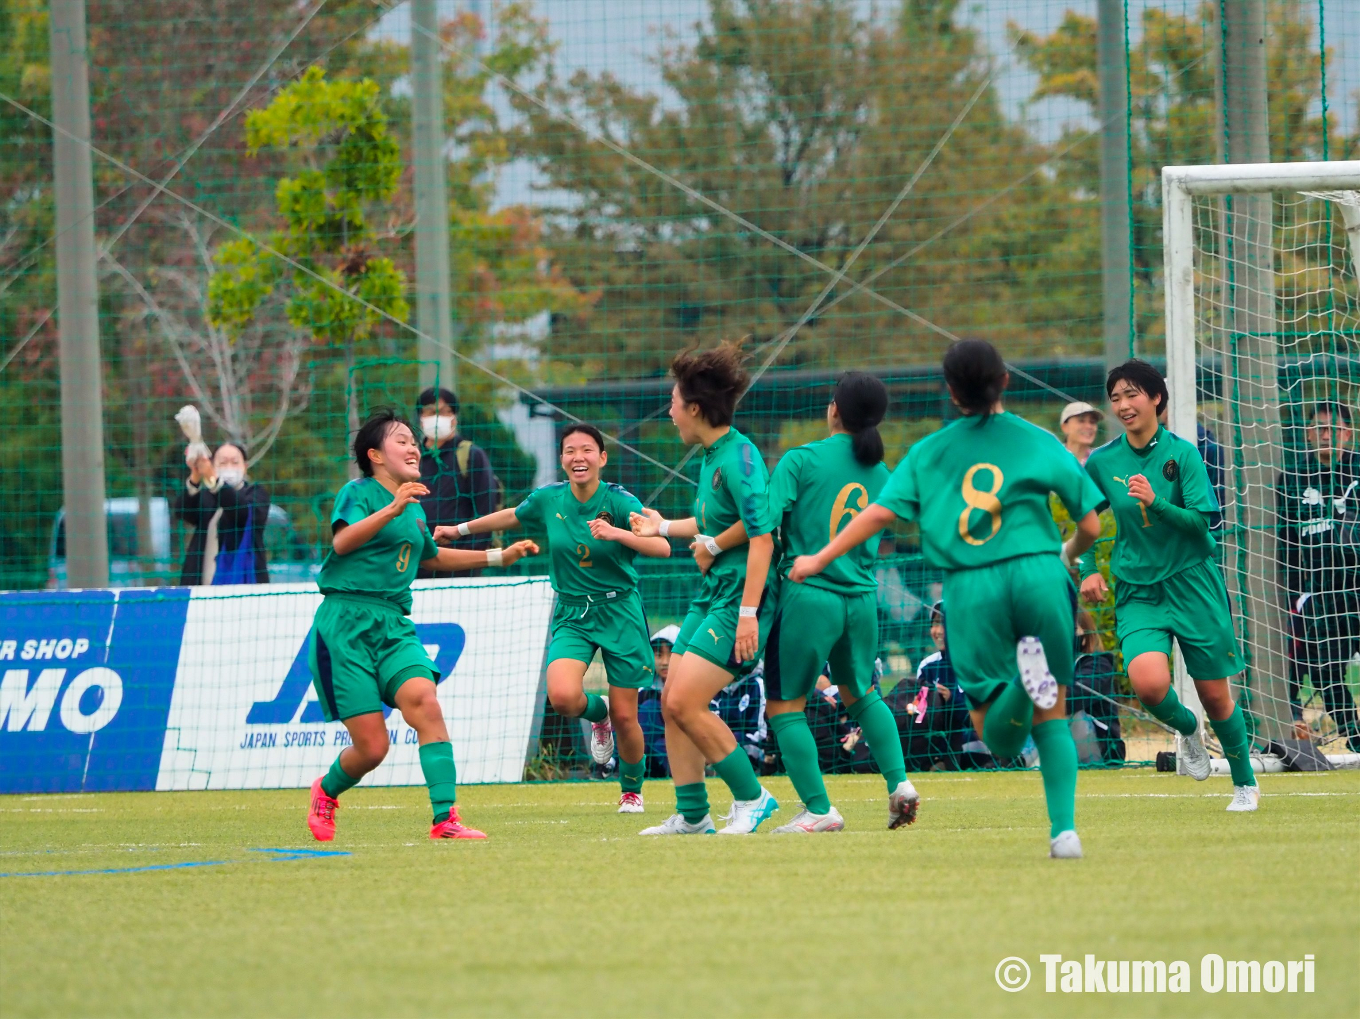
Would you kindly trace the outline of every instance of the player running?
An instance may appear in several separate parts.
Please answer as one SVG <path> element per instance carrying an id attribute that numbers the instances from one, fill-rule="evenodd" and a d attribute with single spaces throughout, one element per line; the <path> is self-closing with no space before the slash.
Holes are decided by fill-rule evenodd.
<path id="1" fill-rule="evenodd" d="M 705 763 L 712 763 L 735 797 L 722 834 L 750 834 L 779 808 L 776 799 L 759 783 L 749 758 L 725 723 L 709 709 L 711 700 L 738 675 L 750 671 L 759 655 L 769 623 L 760 614 L 773 547 L 766 499 L 768 474 L 758 449 L 731 425 L 737 401 L 748 381 L 739 344 L 724 343 L 713 350 L 677 354 L 670 367 L 675 379 L 669 413 L 684 443 L 701 443 L 705 450 L 692 517 L 670 522 L 651 509 L 629 517 L 635 534 L 693 539 L 691 547 L 704 576 L 677 637 L 662 700 L 669 765 L 676 788 L 677 812 L 661 825 L 642 830 L 643 836 L 713 833 L 704 775 Z"/>
<path id="2" fill-rule="evenodd" d="M 780 583 L 765 655 L 766 711 L 789 776 L 805 808 L 792 821 L 775 829 L 776 833 L 840 832 L 845 821 L 829 800 L 819 766 L 817 746 L 803 709 L 825 663 L 830 663 L 832 677 L 852 720 L 858 724 L 888 785 L 890 830 L 914 822 L 920 798 L 907 776 L 895 718 L 872 683 L 878 646 L 877 585 L 873 570 L 877 542 L 871 540 L 843 556 L 803 584 Z M 769 514 L 779 525 L 781 557 L 775 576 L 786 575 L 797 556 L 815 552 L 876 499 L 889 476 L 877 427 L 888 407 L 888 392 L 881 381 L 868 373 L 849 371 L 840 377 L 825 416 L 831 437 L 787 451 L 776 466 L 769 485 Z"/>
<path id="3" fill-rule="evenodd" d="M 617 736 L 621 790 L 618 813 L 643 813 L 642 787 L 646 769 L 644 736 L 638 720 L 638 692 L 653 682 L 653 656 L 634 563 L 635 554 L 665 559 L 671 550 L 664 537 L 644 538 L 619 525 L 643 507 L 637 498 L 623 487 L 599 480 L 608 459 L 601 432 L 590 424 L 573 424 L 561 435 L 560 463 L 570 480 L 537 488 L 520 504 L 453 527 L 436 527 L 436 538 L 503 531 L 525 526 L 547 534 L 551 583 L 557 596 L 548 655 L 547 692 L 554 710 L 567 717 L 583 717 L 592 723 L 591 754 L 597 765 L 609 763 Z M 584 675 L 597 650 L 601 651 L 610 690 L 607 698 L 584 691 Z"/>
<path id="4" fill-rule="evenodd" d="M 318 841 L 334 839 L 337 798 L 383 762 L 390 744 L 383 707 L 396 708 L 418 735 L 420 761 L 434 813 L 431 839 L 482 839 L 485 834 L 462 824 L 456 805 L 456 771 L 451 742 L 435 689 L 441 675 L 426 653 L 409 616 L 417 565 L 444 571 L 508 565 L 538 549 L 533 542 L 523 541 L 503 550 L 475 551 L 436 548 L 418 499 L 428 491 L 419 481 L 421 449 L 409 425 L 389 409 L 375 412 L 359 429 L 352 448 L 362 477 L 345 485 L 337 495 L 331 517 L 333 540 L 317 581 L 324 598 L 316 613 L 309 649 L 309 665 L 325 720 L 342 720 L 352 740 L 325 774 L 312 783 L 308 826 Z"/>
<path id="5" fill-rule="evenodd" d="M 985 340 L 967 340 L 953 343 L 943 359 L 943 373 L 953 401 L 964 416 L 914 445 L 875 500 L 816 555 L 798 557 L 788 576 L 798 584 L 825 571 L 835 561 L 898 519 L 918 521 L 925 562 L 945 571 L 944 592 L 948 646 L 977 731 L 996 757 L 1016 757 L 1030 734 L 1038 748 L 1050 823 L 1050 857 L 1079 859 L 1083 850 L 1074 826 L 1077 753 L 1065 716 L 1065 688 L 1072 684 L 1075 595 L 1064 562 L 1088 549 L 1101 530 L 1095 507 L 1101 496 L 1074 459 L 1052 435 L 1003 410 L 1002 397 L 1010 379 L 999 353 Z M 1079 526 L 1064 549 L 1049 510 L 1049 492 L 1055 492 Z"/>
<path id="6" fill-rule="evenodd" d="M 1234 792 L 1227 811 L 1256 811 L 1260 799 L 1243 714 L 1231 695 L 1229 678 L 1242 670 L 1225 584 L 1213 557 L 1216 543 L 1210 532 L 1211 518 L 1221 510 L 1197 446 L 1160 426 L 1158 416 L 1169 400 L 1165 379 L 1149 364 L 1135 358 L 1109 371 L 1106 387 L 1113 413 L 1126 433 L 1092 452 L 1085 468 L 1115 515 L 1117 534 L 1110 565 L 1116 584 L 1117 633 L 1131 686 L 1147 710 L 1177 732 L 1177 754 L 1195 780 L 1207 780 L 1212 767 L 1194 713 L 1180 702 L 1172 686 L 1169 657 L 1174 636 L 1231 770 Z M 1109 590 L 1091 555 L 1079 560 L 1082 595 L 1092 602 L 1103 601 Z"/>

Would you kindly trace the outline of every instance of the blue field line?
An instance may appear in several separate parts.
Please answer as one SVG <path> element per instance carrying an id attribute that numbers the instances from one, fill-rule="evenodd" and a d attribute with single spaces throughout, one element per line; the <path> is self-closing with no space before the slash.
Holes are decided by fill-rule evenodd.
<path id="1" fill-rule="evenodd" d="M 186 862 L 135 867 L 80 870 L 0 873 L 0 878 L 17 877 L 96 875 L 107 874 L 118 874 L 225 865 L 252 861 L 248 859 L 231 861 L 218 860 Z M 332 858 L 352 855 L 348 851 L 275 848 L 256 848 L 250 852 L 273 854 L 262 858 L 275 863 L 303 859 Z"/>

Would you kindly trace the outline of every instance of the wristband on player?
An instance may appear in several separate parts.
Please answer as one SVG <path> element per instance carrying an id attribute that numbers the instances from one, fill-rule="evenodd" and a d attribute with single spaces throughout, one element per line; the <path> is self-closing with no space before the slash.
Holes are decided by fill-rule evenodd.
<path id="1" fill-rule="evenodd" d="M 668 537 L 670 529 L 671 521 L 663 518 L 658 525 L 658 530 L 659 536 Z"/>
<path id="2" fill-rule="evenodd" d="M 462 522 L 457 525 L 457 531 L 460 536 L 470 536 L 470 522 Z"/>
<path id="3" fill-rule="evenodd" d="M 486 565 L 489 567 L 498 567 L 502 565 L 503 559 L 503 550 L 498 548 L 494 548 L 486 550 Z"/>
<path id="4" fill-rule="evenodd" d="M 704 546 L 711 555 L 715 558 L 721 554 L 723 550 L 718 544 L 716 538 L 706 536 L 703 542 Z"/>
<path id="5" fill-rule="evenodd" d="M 1069 545 L 1068 543 L 1063 543 L 1060 550 L 1060 559 L 1065 568 L 1072 569 L 1074 564 Z"/>
<path id="6" fill-rule="evenodd" d="M 742 605 L 739 609 L 739 618 L 756 618 L 758 615 L 758 607 Z"/>

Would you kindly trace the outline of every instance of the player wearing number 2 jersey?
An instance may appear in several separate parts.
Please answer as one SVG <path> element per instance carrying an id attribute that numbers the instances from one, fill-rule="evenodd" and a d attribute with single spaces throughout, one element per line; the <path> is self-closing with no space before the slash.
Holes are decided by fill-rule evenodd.
<path id="1" fill-rule="evenodd" d="M 1235 793 L 1227 809 L 1236 812 L 1257 810 L 1260 795 L 1249 757 L 1249 743 L 1242 711 L 1233 701 L 1228 680 L 1242 669 L 1225 584 L 1213 557 L 1215 546 L 1209 522 L 1221 509 L 1196 445 L 1164 429 L 1157 418 L 1169 399 L 1164 379 L 1149 363 L 1134 359 L 1110 371 L 1106 381 L 1113 411 L 1126 433 L 1093 452 L 1085 467 L 1115 517 L 1118 530 L 1110 568 L 1116 580 L 1117 632 L 1131 686 L 1150 713 L 1178 732 L 1178 760 L 1195 779 L 1208 779 L 1212 766 L 1200 737 L 1198 719 L 1179 700 L 1171 682 L 1169 658 L 1174 637 L 1231 769 Z M 1108 588 L 1089 554 L 1080 560 L 1083 595 L 1093 602 L 1105 599 Z"/>
<path id="2" fill-rule="evenodd" d="M 1082 849 L 1073 825 L 1078 757 L 1065 716 L 1065 689 L 1072 681 L 1075 594 L 1060 555 L 1060 536 L 1047 507 L 1050 493 L 1056 493 L 1079 527 L 1065 555 L 1082 554 L 1099 534 L 1098 493 L 1075 460 L 1050 434 L 1002 410 L 1001 398 L 1010 377 L 997 351 L 983 340 L 953 343 L 943 361 L 944 376 L 953 400 L 965 416 L 916 444 L 896 469 L 876 500 L 819 553 L 797 559 L 788 577 L 798 583 L 809 579 L 896 519 L 918 520 L 925 561 L 946 571 L 944 596 L 948 645 L 977 730 L 996 757 L 1015 757 L 1031 733 L 1038 748 L 1051 827 L 1050 855 L 1079 858 Z"/>
<path id="3" fill-rule="evenodd" d="M 628 527 L 629 515 L 643 508 L 635 496 L 620 486 L 602 482 L 599 475 L 608 460 L 601 432 L 589 424 L 568 425 L 560 441 L 561 466 L 571 481 L 539 487 L 514 509 L 502 510 L 461 525 L 436 529 L 436 537 L 487 533 L 525 527 L 547 536 L 551 583 L 557 596 L 548 654 L 547 693 L 554 710 L 567 717 L 584 717 L 592 723 L 591 753 L 597 764 L 609 763 L 617 736 L 621 781 L 620 813 L 643 813 L 642 787 L 646 769 L 643 732 L 638 721 L 638 690 L 651 685 L 653 658 L 633 560 L 636 554 L 664 559 L 671 551 L 665 538 L 639 538 Z M 610 689 L 608 699 L 584 691 L 584 676 L 598 649 L 602 656 Z"/>
<path id="4" fill-rule="evenodd" d="M 891 711 L 871 684 L 878 647 L 877 584 L 873 571 L 877 543 L 872 540 L 835 561 L 805 584 L 778 583 L 775 616 L 767 643 L 765 661 L 767 715 L 788 774 L 805 809 L 776 833 L 816 833 L 842 830 L 845 821 L 831 804 L 820 772 L 816 742 L 803 709 L 826 662 L 852 720 L 858 724 L 888 786 L 890 829 L 913 822 L 920 798 L 907 777 L 897 727 Z M 770 482 L 769 511 L 779 528 L 780 563 L 775 576 L 786 573 L 798 555 L 816 552 L 876 498 L 890 474 L 882 462 L 883 446 L 877 427 L 886 412 L 889 396 L 881 380 L 862 372 L 846 372 L 839 380 L 826 414 L 830 438 L 788 450 L 775 468 Z"/>

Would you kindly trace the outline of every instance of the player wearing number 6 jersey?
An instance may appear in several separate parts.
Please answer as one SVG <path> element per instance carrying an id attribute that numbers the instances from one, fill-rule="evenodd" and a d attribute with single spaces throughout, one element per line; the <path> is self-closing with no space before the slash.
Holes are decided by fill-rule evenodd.
<path id="1" fill-rule="evenodd" d="M 1050 823 L 1050 856 L 1079 858 L 1082 849 L 1074 827 L 1077 754 L 1065 716 L 1065 690 L 1072 682 L 1075 595 L 1063 561 L 1087 550 L 1101 530 L 1095 508 L 1101 496 L 1073 457 L 1050 434 L 1004 411 L 1000 400 L 1010 378 L 998 353 L 986 341 L 966 340 L 950 346 L 942 368 L 953 402 L 965 416 L 914 445 L 875 500 L 816 555 L 798 557 L 788 578 L 801 584 L 898 519 L 919 521 L 924 560 L 945 571 L 944 594 L 948 646 L 976 728 L 996 757 L 1015 757 L 1031 733 L 1038 748 Z M 1065 550 L 1048 508 L 1049 493 L 1056 493 L 1079 527 Z"/>
<path id="2" fill-rule="evenodd" d="M 920 799 L 907 777 L 897 727 L 891 711 L 871 684 L 878 647 L 877 584 L 873 571 L 877 543 L 872 540 L 841 557 L 804 584 L 780 583 L 765 658 L 767 715 L 787 771 L 805 809 L 790 822 L 775 829 L 778 834 L 841 831 L 845 822 L 829 801 L 820 771 L 816 742 L 803 710 L 826 662 L 851 718 L 858 724 L 887 783 L 890 829 L 913 822 Z M 854 370 L 841 376 L 826 414 L 830 437 L 787 451 L 770 477 L 769 514 L 779 525 L 780 564 L 775 577 L 787 573 L 797 556 L 818 551 L 876 498 L 890 474 L 882 462 L 883 446 L 877 427 L 888 407 L 888 393 L 881 380 Z"/>
<path id="3" fill-rule="evenodd" d="M 539 487 L 518 505 L 459 525 L 436 528 L 436 537 L 487 533 L 525 526 L 547 534 L 551 583 L 557 595 L 548 654 L 547 693 L 554 710 L 568 717 L 584 717 L 592 723 L 591 753 L 597 764 L 610 761 L 617 736 L 621 781 L 620 813 L 643 813 L 642 787 L 645 774 L 644 737 L 638 719 L 638 690 L 652 685 L 654 660 L 633 561 L 636 554 L 664 559 L 671 551 L 665 538 L 640 538 L 627 527 L 629 514 L 643 509 L 635 496 L 620 486 L 601 482 L 600 475 L 608 460 L 601 432 L 587 423 L 568 425 L 560 440 L 560 464 L 571 481 Z M 584 691 L 584 676 L 598 649 L 602 656 L 610 689 L 608 699 Z"/>
<path id="4" fill-rule="evenodd" d="M 1228 679 L 1242 669 L 1224 581 L 1214 560 L 1215 541 L 1210 532 L 1210 519 L 1221 510 L 1197 446 L 1160 426 L 1158 416 L 1169 400 L 1165 381 L 1152 365 L 1135 358 L 1109 371 L 1106 386 L 1114 415 L 1125 428 L 1125 434 L 1092 452 L 1085 468 L 1115 515 L 1117 534 L 1110 567 L 1116 579 L 1117 633 L 1132 688 L 1151 713 L 1178 732 L 1178 755 L 1194 778 L 1206 780 L 1212 770 L 1195 715 L 1180 702 L 1171 683 L 1169 657 L 1174 637 L 1231 769 L 1235 792 L 1228 811 L 1256 811 L 1259 797 L 1242 710 L 1233 701 Z M 1093 603 L 1103 600 L 1109 591 L 1091 556 L 1081 558 L 1082 594 Z"/>
<path id="5" fill-rule="evenodd" d="M 461 570 L 510 564 L 538 549 L 531 541 L 488 552 L 437 548 L 417 499 L 428 492 L 420 480 L 420 448 L 409 425 L 389 410 L 376 413 L 358 430 L 353 453 L 363 476 L 340 489 L 332 514 L 333 546 L 321 569 L 317 584 L 325 597 L 317 611 L 309 643 L 309 665 L 325 720 L 343 721 L 353 742 L 313 784 L 308 826 L 318 841 L 333 839 L 338 797 L 384 760 L 390 743 L 383 708 L 398 708 L 418 737 L 420 761 L 434 813 L 431 839 L 485 838 L 483 833 L 462 825 L 456 806 L 456 773 L 452 748 L 435 687 L 440 675 L 418 638 L 409 616 L 412 605 L 410 587 L 419 565 L 432 569 Z"/>

